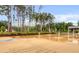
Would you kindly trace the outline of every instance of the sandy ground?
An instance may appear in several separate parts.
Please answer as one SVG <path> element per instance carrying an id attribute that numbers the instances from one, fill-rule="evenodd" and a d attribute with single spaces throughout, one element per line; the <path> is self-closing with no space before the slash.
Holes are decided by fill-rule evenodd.
<path id="1" fill-rule="evenodd" d="M 60 53 L 64 52 L 69 53 L 67 52 L 75 53 L 79 53 L 79 44 L 76 44 L 71 42 L 65 41 L 63 41 L 59 40 L 61 41 L 56 41 L 54 40 L 56 37 L 51 36 L 53 37 L 49 37 L 47 38 L 48 35 L 46 37 L 42 36 L 44 37 L 41 36 L 40 38 L 37 36 L 33 36 L 26 38 L 28 37 L 15 37 L 16 40 L 14 40 L 6 42 L 0 42 L 0 52 L 3 53 L 27 53 L 25 52 L 30 53 L 53 53 L 51 52 L 56 53 Z M 3 38 L 4 39 L 11 38 L 13 37 L 6 37 L 2 38 L 4 37 L 0 37 L 0 39 Z M 52 38 L 53 40 L 49 39 L 48 38 Z"/>
<path id="2" fill-rule="evenodd" d="M 0 37 L 0 40 L 4 40 L 11 39 L 11 37 Z"/>

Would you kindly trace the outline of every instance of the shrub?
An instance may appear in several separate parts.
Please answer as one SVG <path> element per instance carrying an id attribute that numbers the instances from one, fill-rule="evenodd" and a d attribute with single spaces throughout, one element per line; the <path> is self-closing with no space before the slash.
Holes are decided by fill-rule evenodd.
<path id="1" fill-rule="evenodd" d="M 0 36 L 11 36 L 24 35 L 38 35 L 40 33 L 37 32 L 0 32 Z M 48 32 L 41 32 L 40 34 L 42 35 L 45 34 L 51 34 Z M 50 33 L 53 34 L 54 34 L 54 32 Z"/>
<path id="2" fill-rule="evenodd" d="M 3 32 L 7 29 L 3 26 L 1 26 L 0 31 Z"/>

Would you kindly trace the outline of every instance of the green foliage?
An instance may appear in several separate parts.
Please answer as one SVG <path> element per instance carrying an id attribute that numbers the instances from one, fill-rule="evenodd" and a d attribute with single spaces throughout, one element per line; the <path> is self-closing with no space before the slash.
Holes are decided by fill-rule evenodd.
<path id="1" fill-rule="evenodd" d="M 65 32 L 69 31 L 68 30 L 68 27 L 71 26 L 73 26 L 73 23 L 69 22 L 69 23 L 62 22 L 60 23 L 55 23 L 55 25 L 54 25 L 56 29 L 56 31 Z"/>
<path id="2" fill-rule="evenodd" d="M 7 23 L 9 22 L 5 21 L 0 21 L 0 27 L 3 26 L 7 28 Z"/>
<path id="3" fill-rule="evenodd" d="M 5 32 L 6 28 L 3 26 L 1 26 L 0 30 L 1 32 Z"/>
<path id="4" fill-rule="evenodd" d="M 49 30 L 51 25 L 53 22 L 54 17 L 55 19 L 54 15 L 50 14 L 52 13 L 48 13 L 42 12 L 44 13 L 33 13 L 32 18 L 35 19 L 36 25 L 37 26 L 38 26 L 37 22 L 38 23 L 39 23 L 40 26 L 39 26 L 40 28 L 41 33 L 43 30 L 44 32 L 45 26 L 46 24 L 50 24 L 48 26 Z M 37 29 L 38 29 L 39 28 L 37 28 Z"/>
<path id="5" fill-rule="evenodd" d="M 79 25 L 79 20 L 77 23 L 78 27 Z"/>
<path id="6" fill-rule="evenodd" d="M 38 35 L 40 33 L 36 32 L 0 32 L 0 36 L 12 36 L 25 35 Z M 40 34 L 42 35 L 43 34 L 50 34 L 49 32 L 41 32 Z M 56 34 L 53 32 L 52 32 L 50 33 L 52 34 Z"/>
<path id="7" fill-rule="evenodd" d="M 5 32 L 6 28 L 7 28 L 7 21 L 0 21 L 0 32 Z"/>

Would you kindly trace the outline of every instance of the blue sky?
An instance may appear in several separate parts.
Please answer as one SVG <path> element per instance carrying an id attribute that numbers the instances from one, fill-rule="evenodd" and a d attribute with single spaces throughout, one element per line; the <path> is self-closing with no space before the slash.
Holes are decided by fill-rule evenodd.
<path id="1" fill-rule="evenodd" d="M 72 14 L 79 14 L 79 5 L 43 5 L 41 9 L 41 12 L 46 12 L 58 15 L 62 15 L 63 13 L 63 15 Z M 36 6 L 35 10 L 38 11 L 39 6 L 40 5 Z"/>
<path id="2" fill-rule="evenodd" d="M 55 22 L 71 22 L 75 24 L 73 25 L 77 25 L 77 23 L 79 20 L 79 5 L 43 5 L 41 10 L 39 11 L 44 12 L 45 12 L 53 14 L 55 17 Z M 38 12 L 39 6 L 36 6 L 35 10 Z"/>

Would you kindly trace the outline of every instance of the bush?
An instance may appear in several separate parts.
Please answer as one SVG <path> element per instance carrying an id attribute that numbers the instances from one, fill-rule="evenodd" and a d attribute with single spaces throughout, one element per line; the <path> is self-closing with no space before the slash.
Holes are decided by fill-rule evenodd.
<path id="1" fill-rule="evenodd" d="M 5 32 L 6 28 L 3 26 L 1 26 L 0 30 L 1 32 Z"/>
<path id="2" fill-rule="evenodd" d="M 0 32 L 0 36 L 12 36 L 25 35 L 38 35 L 40 33 L 37 32 Z M 41 32 L 40 34 L 42 35 L 45 34 L 50 34 L 49 32 Z M 54 34 L 56 33 L 52 32 L 51 34 Z"/>

